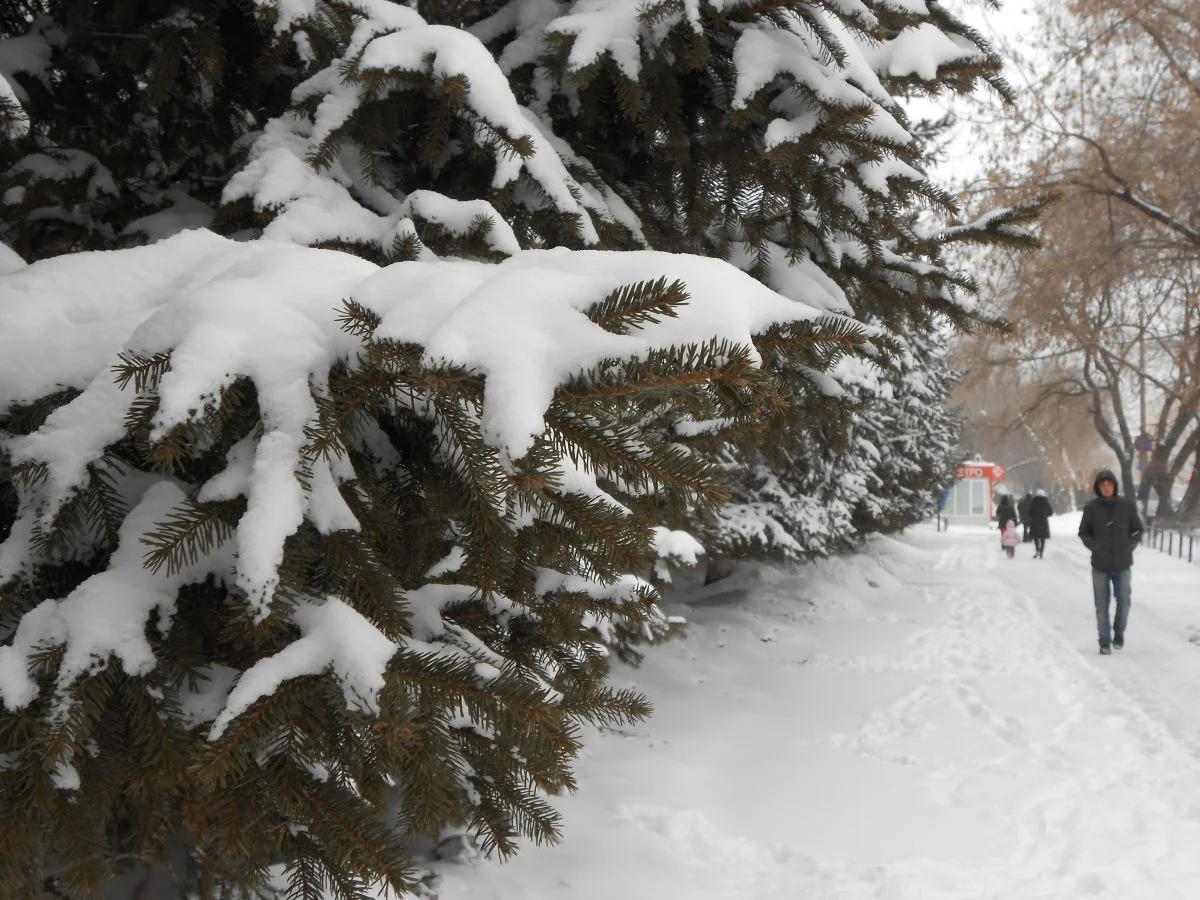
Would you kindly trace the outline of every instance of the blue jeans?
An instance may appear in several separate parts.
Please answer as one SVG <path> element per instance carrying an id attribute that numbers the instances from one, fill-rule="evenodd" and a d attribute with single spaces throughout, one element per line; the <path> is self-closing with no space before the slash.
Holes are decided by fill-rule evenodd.
<path id="1" fill-rule="evenodd" d="M 1111 644 L 1114 635 L 1122 643 L 1131 603 L 1131 569 L 1108 570 L 1092 568 L 1092 575 L 1095 607 L 1099 641 L 1102 646 Z M 1116 600 L 1116 609 L 1111 628 L 1109 615 L 1110 603 L 1110 583 Z"/>

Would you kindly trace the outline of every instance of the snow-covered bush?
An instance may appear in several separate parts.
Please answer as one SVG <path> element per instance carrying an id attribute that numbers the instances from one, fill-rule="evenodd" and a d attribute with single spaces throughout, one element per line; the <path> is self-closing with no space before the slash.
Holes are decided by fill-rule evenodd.
<path id="1" fill-rule="evenodd" d="M 239 243 L 199 230 L 141 248 L 47 259 L 0 277 L 0 581 L 1 804 L 24 817 L 0 858 L 0 890 L 15 897 L 51 878 L 57 889 L 90 894 L 108 875 L 174 863 L 178 890 L 288 882 L 297 896 L 354 896 L 358 883 L 407 884 L 404 838 L 468 824 L 486 845 L 510 853 L 518 836 L 551 840 L 558 820 L 546 796 L 570 787 L 580 721 L 623 722 L 648 713 L 646 698 L 605 685 L 607 646 L 652 639 L 666 627 L 649 576 L 662 557 L 694 557 L 695 543 L 661 525 L 684 510 L 711 510 L 727 496 L 710 443 L 687 440 L 717 422 L 726 434 L 765 417 L 776 402 L 770 355 L 820 356 L 857 335 L 857 326 L 781 296 L 720 260 L 651 252 L 521 251 L 499 264 L 465 261 L 403 262 L 383 268 L 346 253 L 258 241 Z"/>

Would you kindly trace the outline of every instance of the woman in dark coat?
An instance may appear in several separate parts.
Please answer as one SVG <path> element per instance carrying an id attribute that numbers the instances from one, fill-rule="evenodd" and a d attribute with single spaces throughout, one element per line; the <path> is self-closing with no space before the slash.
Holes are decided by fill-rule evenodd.
<path id="1" fill-rule="evenodd" d="M 1051 504 L 1044 490 L 1038 489 L 1031 501 L 1028 514 L 1029 532 L 1035 544 L 1035 558 L 1043 558 L 1046 540 L 1050 538 L 1049 519 L 1054 513 Z"/>
<path id="2" fill-rule="evenodd" d="M 1033 499 L 1033 495 L 1027 492 L 1017 503 L 1017 510 L 1023 533 L 1022 542 L 1029 542 L 1031 538 L 1029 523 L 1029 519 L 1030 505 Z"/>
<path id="3" fill-rule="evenodd" d="M 1011 495 L 1007 493 L 1000 494 L 995 516 L 1002 535 L 1006 525 L 1010 521 L 1019 525 L 1019 517 Z M 1003 542 L 1001 545 L 1003 550 Z"/>

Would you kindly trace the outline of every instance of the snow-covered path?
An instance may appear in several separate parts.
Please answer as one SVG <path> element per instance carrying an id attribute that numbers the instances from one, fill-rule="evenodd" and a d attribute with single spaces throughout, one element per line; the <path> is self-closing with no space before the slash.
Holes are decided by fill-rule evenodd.
<path id="1" fill-rule="evenodd" d="M 565 840 L 555 849 L 529 848 L 507 865 L 484 861 L 443 867 L 442 900 L 586 900 L 686 898 L 692 900 L 1028 900 L 1095 897 L 1128 900 L 1196 900 L 1200 892 L 1200 569 L 1143 549 L 1137 554 L 1128 647 L 1112 657 L 1097 656 L 1086 556 L 1073 537 L 1074 520 L 1059 517 L 1045 560 L 1034 560 L 1027 544 L 1011 562 L 998 551 L 995 532 L 915 529 L 901 539 L 877 538 L 864 555 L 821 563 L 796 576 L 755 567 L 688 596 L 689 637 L 651 652 L 641 670 L 621 673 L 649 694 L 658 708 L 652 720 L 629 733 L 594 735 L 580 764 L 581 794 L 556 801 L 565 818 Z"/>

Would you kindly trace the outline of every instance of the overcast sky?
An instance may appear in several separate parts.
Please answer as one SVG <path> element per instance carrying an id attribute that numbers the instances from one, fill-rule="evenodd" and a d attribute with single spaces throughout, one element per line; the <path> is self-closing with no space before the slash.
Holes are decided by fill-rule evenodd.
<path id="1" fill-rule="evenodd" d="M 962 18 L 988 38 L 1008 63 L 1014 50 L 1025 50 L 1022 39 L 1033 32 L 1035 25 L 1035 0 L 1002 0 L 1001 10 L 988 10 L 978 1 L 965 4 L 955 10 Z M 983 159 L 981 136 L 976 128 L 964 121 L 956 130 L 949 146 L 948 159 L 930 170 L 930 175 L 938 182 L 948 186 L 967 182 L 980 173 Z M 912 106 L 914 111 L 928 110 L 925 115 L 938 115 L 947 108 L 948 98 L 940 101 L 923 101 Z M 1005 72 L 1007 79 L 1019 91 L 1022 87 L 1023 80 L 1018 70 L 1010 65 Z M 960 102 L 952 109 L 964 118 L 971 114 L 970 104 Z M 1058 0 L 1042 0 L 1042 2 L 1058 2 Z"/>

